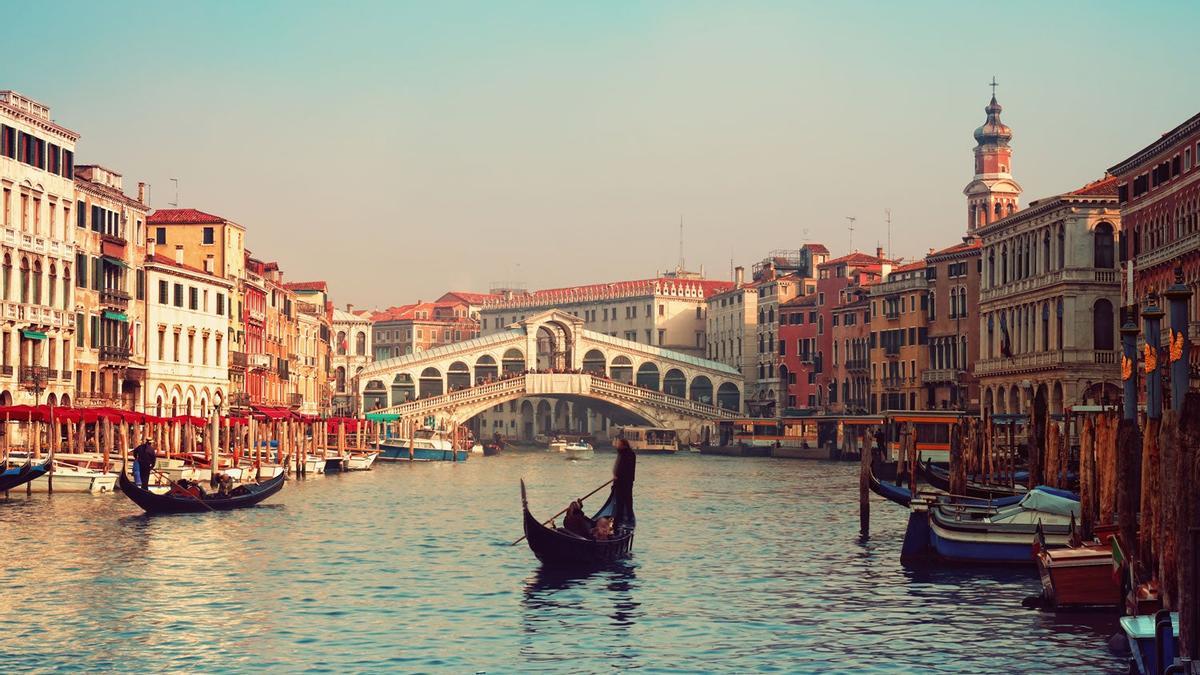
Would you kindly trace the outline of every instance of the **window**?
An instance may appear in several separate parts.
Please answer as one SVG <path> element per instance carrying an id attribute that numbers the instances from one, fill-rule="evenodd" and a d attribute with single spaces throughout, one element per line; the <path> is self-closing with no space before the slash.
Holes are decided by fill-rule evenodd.
<path id="1" fill-rule="evenodd" d="M 178 283 L 173 285 L 173 305 L 182 308 L 183 306 L 183 285 Z"/>
<path id="2" fill-rule="evenodd" d="M 213 227 L 203 227 L 203 245 L 213 245 L 215 242 L 215 235 Z"/>
<path id="3" fill-rule="evenodd" d="M 169 303 L 169 285 L 167 281 L 163 280 L 159 280 L 158 285 L 158 303 L 165 305 Z"/>
<path id="4" fill-rule="evenodd" d="M 216 293 L 216 315 L 225 315 L 225 298 L 223 293 Z"/>
<path id="5" fill-rule="evenodd" d="M 188 363 L 194 363 L 194 352 L 195 342 L 193 334 L 188 334 Z"/>
<path id="6" fill-rule="evenodd" d="M 199 296 L 197 287 L 188 287 L 188 308 L 193 311 L 199 309 L 199 303 L 198 298 Z"/>
<path id="7" fill-rule="evenodd" d="M 136 299 L 141 300 L 145 299 L 145 286 L 146 280 L 145 275 L 145 271 L 139 268 L 136 272 Z"/>
<path id="8" fill-rule="evenodd" d="M 99 316 L 94 315 L 90 317 L 89 325 L 90 337 L 90 348 L 99 348 Z"/>
<path id="9" fill-rule="evenodd" d="M 162 245 L 166 244 L 166 227 L 160 227 L 156 229 L 156 244 Z"/>
<path id="10" fill-rule="evenodd" d="M 665 329 L 658 329 L 658 345 L 661 346 L 665 344 Z"/>
<path id="11" fill-rule="evenodd" d="M 1114 267 L 1114 248 L 1113 229 L 1111 225 L 1105 221 L 1097 225 L 1094 231 L 1094 264 L 1095 268 L 1110 269 Z"/>

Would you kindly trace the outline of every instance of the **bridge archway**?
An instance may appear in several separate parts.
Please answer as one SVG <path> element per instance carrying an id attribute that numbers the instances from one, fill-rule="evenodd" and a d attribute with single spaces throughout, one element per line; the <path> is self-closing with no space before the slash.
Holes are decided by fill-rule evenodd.
<path id="1" fill-rule="evenodd" d="M 363 407 L 365 411 L 370 411 L 388 406 L 388 397 L 387 390 L 383 382 L 379 380 L 370 380 L 366 385 L 363 396 Z"/>
<path id="2" fill-rule="evenodd" d="M 720 385 L 717 392 L 717 405 L 722 408 L 729 410 L 740 410 L 741 404 L 741 399 L 740 392 L 737 386 L 729 381 Z"/>
<path id="3" fill-rule="evenodd" d="M 519 374 L 527 370 L 524 353 L 519 349 L 514 347 L 506 350 L 502 357 L 501 364 L 502 371 L 505 376 Z"/>
<path id="4" fill-rule="evenodd" d="M 691 400 L 703 403 L 712 404 L 713 400 L 713 388 L 711 380 L 705 376 L 701 375 L 696 377 L 692 380 L 688 398 Z"/>
<path id="5" fill-rule="evenodd" d="M 524 440 L 532 440 L 536 432 L 534 427 L 535 423 L 533 405 L 531 401 L 526 400 L 521 402 L 520 406 L 521 422 L 521 435 Z"/>
<path id="6" fill-rule="evenodd" d="M 495 358 L 487 354 L 483 354 L 476 360 L 474 381 L 478 383 L 498 379 L 499 370 Z"/>
<path id="7" fill-rule="evenodd" d="M 551 432 L 553 427 L 552 410 L 550 404 L 547 400 L 543 399 L 538 402 L 536 412 L 536 416 L 539 432 L 547 435 Z"/>
<path id="8" fill-rule="evenodd" d="M 683 398 L 687 398 L 687 381 L 682 371 L 676 368 L 672 368 L 667 371 L 663 378 L 662 385 L 662 391 L 667 394 Z"/>
<path id="9" fill-rule="evenodd" d="M 411 399 L 416 398 L 417 392 L 416 386 L 411 376 L 407 373 L 399 373 L 394 377 L 391 388 L 392 400 L 392 405 L 397 405 Z"/>
<path id="10" fill-rule="evenodd" d="M 437 368 L 431 367 L 427 367 L 422 372 L 419 379 L 419 393 L 420 397 L 434 396 L 441 395 L 444 391 L 444 385 L 441 373 Z"/>
<path id="11" fill-rule="evenodd" d="M 558 399 L 555 403 L 554 407 L 553 422 L 553 428 L 557 431 L 569 431 L 571 427 L 570 418 L 570 406 L 566 400 L 562 399 Z"/>
<path id="12" fill-rule="evenodd" d="M 612 360 L 610 368 L 610 378 L 616 381 L 631 384 L 633 383 L 633 368 L 631 360 L 627 356 L 619 355 Z"/>
<path id="13" fill-rule="evenodd" d="M 607 376 L 607 361 L 603 352 L 597 349 L 590 349 L 584 356 L 582 362 L 582 371 L 592 373 L 602 376 Z"/>
<path id="14" fill-rule="evenodd" d="M 660 373 L 656 364 L 646 361 L 638 367 L 636 385 L 640 387 L 657 391 L 660 390 Z"/>
<path id="15" fill-rule="evenodd" d="M 568 370 L 576 367 L 575 350 L 578 342 L 576 327 L 582 328 L 582 320 L 563 312 L 548 312 L 531 318 L 526 325 L 527 334 L 533 335 L 536 348 L 534 361 L 536 369 L 549 370 Z"/>
<path id="16" fill-rule="evenodd" d="M 451 364 L 447 370 L 446 381 L 447 390 L 452 391 L 468 387 L 472 385 L 470 369 L 464 361 L 456 361 Z"/>

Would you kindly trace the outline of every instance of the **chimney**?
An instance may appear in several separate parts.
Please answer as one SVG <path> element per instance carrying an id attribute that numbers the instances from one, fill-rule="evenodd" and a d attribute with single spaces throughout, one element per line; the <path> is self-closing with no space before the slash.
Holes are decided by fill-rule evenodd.
<path id="1" fill-rule="evenodd" d="M 346 303 L 346 309 L 347 313 L 353 313 L 354 304 L 350 303 Z"/>
<path id="2" fill-rule="evenodd" d="M 182 265 L 184 261 L 184 250 L 182 245 L 176 245 L 175 250 L 175 263 Z"/>
<path id="3" fill-rule="evenodd" d="M 882 259 L 883 257 L 883 250 L 882 246 L 877 246 L 876 249 L 876 258 L 878 259 Z"/>
<path id="4" fill-rule="evenodd" d="M 734 279 L 735 287 L 741 287 L 744 283 L 744 266 L 737 266 L 734 270 Z"/>
<path id="5" fill-rule="evenodd" d="M 148 259 L 152 259 L 155 255 L 156 247 L 156 239 L 153 237 L 149 237 L 146 242 L 146 255 Z"/>
<path id="6" fill-rule="evenodd" d="M 139 182 L 138 185 L 137 198 L 138 202 L 144 205 L 148 205 L 146 201 L 146 182 Z"/>

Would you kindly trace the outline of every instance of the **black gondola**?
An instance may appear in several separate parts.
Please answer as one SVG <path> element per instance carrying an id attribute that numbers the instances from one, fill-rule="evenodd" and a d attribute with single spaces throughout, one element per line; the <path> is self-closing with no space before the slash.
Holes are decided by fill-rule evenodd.
<path id="1" fill-rule="evenodd" d="M 148 513 L 154 514 L 169 513 L 190 513 L 231 510 L 253 506 L 268 498 L 282 489 L 286 477 L 284 471 L 266 481 L 255 484 L 241 486 L 238 490 L 245 490 L 240 494 L 224 497 L 216 495 L 208 495 L 202 498 L 187 496 L 165 494 L 159 495 L 135 485 L 128 477 L 123 466 L 119 476 L 119 487 L 126 496 Z"/>
<path id="2" fill-rule="evenodd" d="M 48 458 L 40 464 L 36 465 L 32 464 L 32 460 L 28 460 L 21 466 L 8 469 L 0 473 L 0 492 L 9 491 L 39 478 L 48 472 L 52 459 Z"/>
<path id="3" fill-rule="evenodd" d="M 535 555 L 545 566 L 561 568 L 575 568 L 579 569 L 599 567 L 628 556 L 633 548 L 634 526 L 624 527 L 612 538 L 601 541 L 586 539 L 559 529 L 552 529 L 541 524 L 528 510 L 524 481 L 521 486 L 525 536 L 529 546 Z M 610 491 L 610 496 L 601 509 L 593 516 L 593 520 L 612 514 L 613 497 Z"/>
<path id="4" fill-rule="evenodd" d="M 872 492 L 892 502 L 904 507 L 909 507 L 911 502 L 911 496 L 909 488 L 905 486 L 900 486 L 885 480 L 880 480 L 877 475 L 876 468 L 880 463 L 876 461 L 872 463 L 870 475 L 870 488 Z"/>
<path id="5" fill-rule="evenodd" d="M 1025 494 L 1026 490 L 1020 486 L 1011 487 L 996 485 L 989 485 L 968 481 L 965 487 L 965 494 L 961 496 L 983 499 L 991 499 L 1007 497 Z M 922 479 L 935 489 L 950 493 L 950 479 L 948 470 L 932 464 L 928 459 L 924 462 L 918 464 Z"/>

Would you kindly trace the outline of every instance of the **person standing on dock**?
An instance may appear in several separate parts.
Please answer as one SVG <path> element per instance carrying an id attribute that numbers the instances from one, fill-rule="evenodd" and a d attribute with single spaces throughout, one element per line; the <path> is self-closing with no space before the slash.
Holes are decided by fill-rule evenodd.
<path id="1" fill-rule="evenodd" d="M 139 481 L 139 484 L 142 489 L 148 489 L 149 477 L 156 464 L 156 454 L 150 442 L 147 440 L 135 448 L 134 452 L 135 462 L 135 481 Z"/>
<path id="2" fill-rule="evenodd" d="M 626 438 L 619 438 L 614 441 L 614 446 L 617 451 L 617 458 L 614 463 L 613 472 L 613 511 L 612 515 L 615 528 L 631 527 L 636 523 L 633 508 L 633 484 L 635 479 L 636 461 L 636 455 Z"/>

